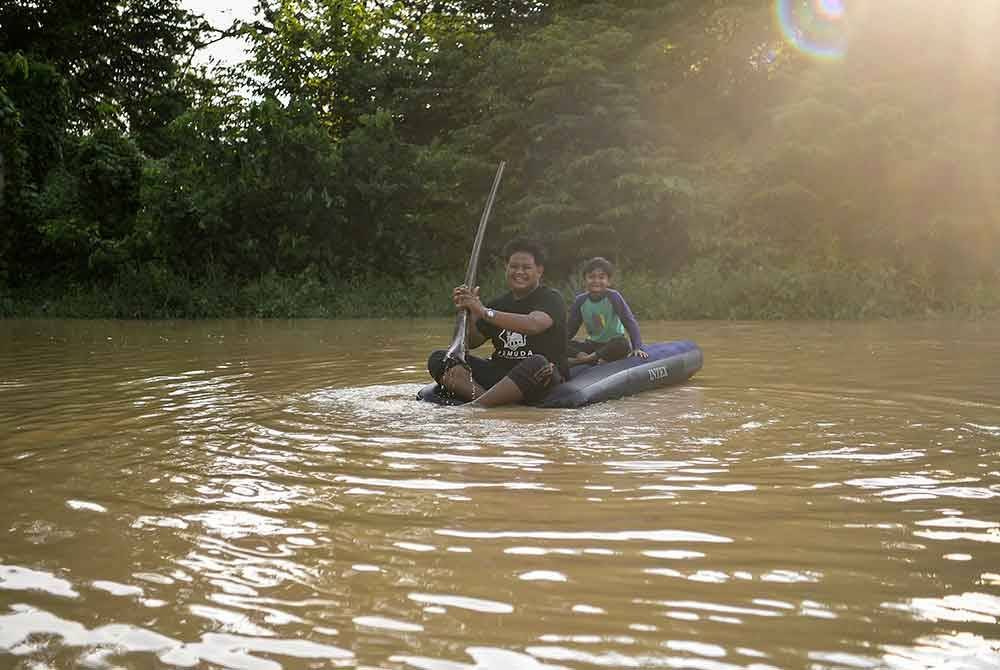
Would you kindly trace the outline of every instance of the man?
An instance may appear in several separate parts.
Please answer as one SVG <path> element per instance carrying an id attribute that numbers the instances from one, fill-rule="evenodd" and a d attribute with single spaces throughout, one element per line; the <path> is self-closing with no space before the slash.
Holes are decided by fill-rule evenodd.
<path id="1" fill-rule="evenodd" d="M 468 343 L 470 349 L 476 348 L 488 339 L 492 340 L 494 351 L 489 360 L 467 355 L 468 368 L 447 359 L 445 350 L 433 351 L 428 362 L 428 369 L 432 377 L 450 393 L 477 406 L 488 407 L 524 402 L 530 404 L 540 402 L 554 388 L 568 378 L 566 318 L 565 302 L 559 292 L 541 285 L 545 259 L 544 249 L 534 241 L 519 238 L 509 242 L 504 251 L 508 292 L 485 305 L 480 300 L 478 287 L 457 286 L 453 292 L 453 300 L 457 308 L 470 311 Z"/>

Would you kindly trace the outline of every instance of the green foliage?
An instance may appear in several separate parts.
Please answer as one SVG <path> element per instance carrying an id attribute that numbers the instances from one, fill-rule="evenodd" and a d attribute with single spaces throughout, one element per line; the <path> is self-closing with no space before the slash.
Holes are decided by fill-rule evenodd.
<path id="1" fill-rule="evenodd" d="M 243 282 L 218 274 L 192 276 L 180 274 L 160 263 L 124 267 L 114 281 L 99 285 L 52 281 L 17 290 L 0 287 L 0 317 L 163 318 L 247 317 L 258 318 L 372 318 L 451 317 L 454 313 L 448 296 L 457 280 L 453 275 L 424 274 L 407 281 L 376 274 L 347 280 L 323 281 L 313 269 L 296 275 L 269 274 Z M 640 320 L 741 319 L 860 319 L 929 316 L 995 317 L 1000 311 L 1000 278 L 967 285 L 950 294 L 915 284 L 891 268 L 870 268 L 862 270 L 828 268 L 821 272 L 801 264 L 791 269 L 756 264 L 727 269 L 708 258 L 701 258 L 669 279 L 648 272 L 625 269 L 615 281 Z M 497 266 L 482 277 L 482 295 L 495 296 L 504 290 L 503 270 Z M 550 282 L 569 299 L 581 287 L 573 282 Z"/>
<path id="2" fill-rule="evenodd" d="M 174 0 L 96 0 L 85 4 L 41 0 L 0 6 L 0 313 L 138 317 L 449 315 L 448 291 L 459 281 L 497 159 L 509 162 L 485 244 L 483 295 L 494 295 L 504 284 L 496 253 L 513 233 L 531 233 L 550 244 L 546 281 L 570 293 L 574 268 L 587 256 L 607 255 L 624 267 L 620 285 L 641 318 L 856 318 L 939 313 L 995 314 L 1000 246 L 1000 172 L 994 153 L 996 129 L 996 40 L 983 38 L 971 3 L 954 3 L 923 12 L 907 12 L 903 0 L 860 0 L 847 9 L 867 18 L 852 22 L 850 51 L 840 63 L 815 63 L 780 40 L 766 0 L 466 0 L 438 1 L 262 0 L 258 20 L 231 28 L 251 42 L 252 60 L 210 80 L 189 62 L 195 48 L 217 32 Z"/>
<path id="3" fill-rule="evenodd" d="M 449 299 L 455 279 L 441 275 L 425 275 L 414 281 L 406 281 L 383 276 L 361 277 L 348 280 L 323 281 L 313 268 L 296 275 L 282 275 L 272 272 L 243 282 L 217 273 L 195 277 L 178 273 L 164 264 L 152 262 L 143 265 L 123 267 L 114 280 L 100 285 L 51 281 L 16 290 L 0 287 L 0 318 L 21 317 L 115 318 L 142 319 L 229 317 L 269 318 L 290 318 L 449 317 L 455 313 Z"/>
<path id="4" fill-rule="evenodd" d="M 42 61 L 36 61 L 19 53 L 12 56 L 5 56 L 0 52 L 0 86 L 3 90 L 4 100 L 5 142 L 9 147 L 24 154 L 24 166 L 27 171 L 26 179 L 38 180 L 43 178 L 49 166 L 58 163 L 61 158 L 62 147 L 70 117 L 71 100 L 66 80 L 54 67 Z"/>
<path id="5" fill-rule="evenodd" d="M 28 3 L 2 3 L 0 12 L 0 186 L 0 280 L 22 285 L 40 281 L 51 273 L 62 273 L 65 281 L 98 280 L 113 275 L 116 267 L 130 259 L 134 249 L 129 242 L 139 204 L 137 184 L 145 158 L 137 147 L 156 148 L 153 138 L 188 101 L 180 59 L 200 38 L 202 27 L 174 0 L 101 0 L 81 4 L 41 0 Z M 172 95 L 182 103 L 178 107 L 159 103 Z"/>
<path id="6" fill-rule="evenodd" d="M 44 263 L 36 216 L 37 196 L 50 171 L 61 165 L 69 115 L 70 100 L 65 80 L 48 64 L 36 61 L 20 53 L 6 54 L 0 53 L 0 174 L 0 282 L 15 277 L 32 277 L 36 271 L 34 266 Z"/>
<path id="7" fill-rule="evenodd" d="M 117 124 L 149 115 L 148 101 L 171 86 L 181 69 L 180 56 L 185 55 L 202 39 L 203 26 L 175 0 L 91 0 L 84 3 L 59 0 L 34 0 L 30 2 L 9 2 L 0 4 L 0 53 L 24 53 L 30 60 L 49 64 L 65 79 L 74 102 L 71 111 L 73 120 L 84 127 Z"/>
<path id="8" fill-rule="evenodd" d="M 69 156 L 64 166 L 51 170 L 30 205 L 35 231 L 51 268 L 71 280 L 108 276 L 114 273 L 116 267 L 126 262 L 130 255 L 129 244 L 139 203 L 139 191 L 142 160 L 137 148 L 131 141 L 112 130 L 102 130 L 66 146 Z"/>
<path id="9" fill-rule="evenodd" d="M 803 67 L 797 81 L 775 102 L 769 127 L 763 128 L 757 144 L 768 146 L 767 159 L 759 162 L 734 204 L 731 232 L 753 238 L 773 251 L 766 257 L 788 270 L 798 257 L 818 260 L 815 272 L 832 262 L 860 271 L 883 266 L 900 277 L 898 284 L 911 286 L 903 303 L 916 310 L 945 308 L 967 285 L 994 279 L 996 252 L 1000 246 L 1000 194 L 988 154 L 990 131 L 982 125 L 979 97 L 960 96 L 944 108 L 939 97 L 925 94 L 924 79 L 942 65 L 940 53 L 925 48 L 908 52 L 908 67 L 875 55 L 893 47 L 883 25 L 866 25 L 851 58 L 832 72 L 828 67 Z M 922 23 L 908 28 L 916 33 L 931 27 Z M 881 301 L 893 302 L 882 288 Z M 851 291 L 845 279 L 844 295 Z"/>
<path id="10" fill-rule="evenodd" d="M 996 298 L 1000 280 L 960 287 L 953 291 L 928 295 L 927 290 L 891 268 L 816 267 L 802 262 L 786 267 L 747 263 L 735 268 L 703 256 L 669 280 L 646 273 L 627 273 L 617 282 L 639 319 L 861 319 L 902 317 L 912 315 L 931 316 L 939 314 L 980 317 L 998 314 L 1000 303 Z"/>
<path id="11" fill-rule="evenodd" d="M 637 3 L 628 7 L 606 2 L 569 4 L 552 12 L 548 22 L 504 43 L 498 43 L 486 54 L 487 64 L 474 80 L 474 89 L 481 91 L 480 107 L 487 113 L 456 135 L 474 151 L 493 144 L 518 168 L 504 187 L 505 198 L 497 214 L 511 222 L 504 226 L 504 233 L 527 232 L 550 242 L 552 270 L 565 271 L 583 255 L 601 254 L 630 259 L 642 265 L 659 267 L 679 262 L 687 246 L 684 215 L 691 190 L 672 146 L 652 142 L 654 126 L 641 99 L 643 78 L 649 74 L 641 55 L 654 35 L 648 26 L 664 14 L 658 3 Z"/>

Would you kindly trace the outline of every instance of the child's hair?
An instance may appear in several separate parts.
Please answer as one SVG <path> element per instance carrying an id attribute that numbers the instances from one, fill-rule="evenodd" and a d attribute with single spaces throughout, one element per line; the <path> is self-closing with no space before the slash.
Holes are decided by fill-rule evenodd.
<path id="1" fill-rule="evenodd" d="M 582 271 L 584 277 L 588 274 L 596 270 L 602 270 L 610 277 L 614 274 L 614 267 L 612 263 L 603 257 L 595 257 L 586 261 L 583 266 Z"/>
<path id="2" fill-rule="evenodd" d="M 509 241 L 505 246 L 503 250 L 503 254 L 505 261 L 509 261 L 510 257 L 515 253 L 524 252 L 532 255 L 536 265 L 545 266 L 546 254 L 545 249 L 541 243 L 535 240 L 522 237 L 518 237 Z"/>

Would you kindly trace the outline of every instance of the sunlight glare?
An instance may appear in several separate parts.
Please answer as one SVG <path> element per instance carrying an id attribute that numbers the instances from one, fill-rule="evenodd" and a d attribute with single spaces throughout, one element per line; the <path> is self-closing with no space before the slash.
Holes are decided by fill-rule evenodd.
<path id="1" fill-rule="evenodd" d="M 775 7 L 776 16 L 782 35 L 786 41 L 804 54 L 823 60 L 840 60 L 846 52 L 847 36 L 846 6 L 843 0 L 776 0 Z"/>

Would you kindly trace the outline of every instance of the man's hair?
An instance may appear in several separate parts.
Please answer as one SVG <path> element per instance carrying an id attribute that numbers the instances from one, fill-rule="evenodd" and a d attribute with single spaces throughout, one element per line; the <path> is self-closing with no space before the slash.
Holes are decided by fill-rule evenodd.
<path id="1" fill-rule="evenodd" d="M 612 263 L 606 259 L 598 256 L 590 259 L 585 262 L 582 269 L 582 273 L 584 276 L 596 270 L 602 270 L 610 277 L 614 274 L 614 267 Z"/>
<path id="2" fill-rule="evenodd" d="M 520 252 L 528 253 L 532 256 L 536 265 L 545 266 L 546 254 L 545 249 L 541 243 L 535 240 L 522 237 L 518 237 L 511 240 L 506 244 L 503 250 L 504 260 L 508 261 L 513 254 Z"/>

